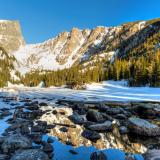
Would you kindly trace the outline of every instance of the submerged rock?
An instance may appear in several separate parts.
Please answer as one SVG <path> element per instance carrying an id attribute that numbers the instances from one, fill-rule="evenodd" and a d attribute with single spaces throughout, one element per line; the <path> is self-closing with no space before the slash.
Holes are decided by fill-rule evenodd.
<path id="1" fill-rule="evenodd" d="M 53 152 L 54 150 L 53 146 L 49 143 L 45 142 L 43 142 L 43 151 L 46 152 Z"/>
<path id="2" fill-rule="evenodd" d="M 1 147 L 4 153 L 9 153 L 10 151 L 14 151 L 18 149 L 27 149 L 32 147 L 32 143 L 31 140 L 24 136 L 20 134 L 15 134 L 11 135 L 5 138 L 5 139 Z"/>
<path id="3" fill-rule="evenodd" d="M 85 138 L 95 142 L 99 139 L 101 138 L 100 134 L 94 131 L 86 130 L 85 130 L 82 132 L 82 136 Z"/>
<path id="4" fill-rule="evenodd" d="M 158 125 L 153 124 L 146 120 L 138 118 L 129 118 L 129 122 L 128 126 L 130 130 L 130 132 L 132 132 L 140 135 L 149 136 L 159 136 L 160 134 L 160 127 L 156 126 Z"/>
<path id="5" fill-rule="evenodd" d="M 26 160 L 49 160 L 48 155 L 41 150 L 39 149 L 30 149 L 28 150 L 24 150 L 16 152 L 16 154 L 12 156 L 11 160 L 23 160 L 21 159 Z"/>
<path id="6" fill-rule="evenodd" d="M 129 155 L 125 157 L 125 160 L 135 160 L 133 156 Z"/>
<path id="7" fill-rule="evenodd" d="M 70 153 L 75 155 L 79 153 L 74 150 L 69 150 Z"/>
<path id="8" fill-rule="evenodd" d="M 90 157 L 90 160 L 107 160 L 107 156 L 101 151 L 99 152 L 93 152 Z"/>
<path id="9" fill-rule="evenodd" d="M 145 160 L 160 160 L 160 150 L 148 150 L 143 156 Z"/>

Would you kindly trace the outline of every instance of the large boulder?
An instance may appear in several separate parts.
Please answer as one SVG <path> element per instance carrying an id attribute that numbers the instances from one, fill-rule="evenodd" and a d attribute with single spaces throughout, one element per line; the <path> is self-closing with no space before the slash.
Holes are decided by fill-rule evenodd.
<path id="1" fill-rule="evenodd" d="M 133 109 L 137 115 L 143 118 L 157 118 L 157 116 L 160 116 L 160 105 L 158 104 L 144 103 L 139 103 L 134 107 L 133 108 Z"/>
<path id="2" fill-rule="evenodd" d="M 152 150 L 148 150 L 145 154 L 143 154 L 144 159 L 147 160 L 160 160 L 160 150 L 154 150 L 156 149 Z"/>
<path id="3" fill-rule="evenodd" d="M 48 155 L 41 150 L 39 149 L 29 149 L 27 150 L 21 150 L 16 152 L 15 155 L 14 154 L 11 158 L 11 160 L 49 160 Z"/>
<path id="4" fill-rule="evenodd" d="M 112 115 L 120 114 L 122 112 L 122 108 L 115 107 L 117 108 L 108 108 L 106 111 L 107 114 Z"/>
<path id="5" fill-rule="evenodd" d="M 73 123 L 78 124 L 83 124 L 85 120 L 84 117 L 75 112 L 74 114 L 69 116 L 69 118 Z"/>
<path id="6" fill-rule="evenodd" d="M 24 136 L 20 134 L 15 134 L 11 135 L 5 138 L 1 147 L 4 153 L 8 153 L 14 151 L 18 149 L 27 149 L 32 147 L 32 143 L 31 140 Z"/>
<path id="7" fill-rule="evenodd" d="M 99 122 L 103 122 L 104 120 L 103 116 L 102 115 L 102 114 L 97 111 L 93 110 L 89 110 L 87 113 L 86 117 L 88 121 Z"/>
<path id="8" fill-rule="evenodd" d="M 103 131 L 101 132 L 111 130 L 112 126 L 112 122 L 110 121 L 106 121 L 103 123 L 90 125 L 88 128 L 91 130 L 100 132 Z"/>
<path id="9" fill-rule="evenodd" d="M 101 138 L 100 134 L 94 131 L 86 130 L 85 129 L 82 133 L 82 135 L 83 137 L 92 141 L 95 142 L 99 139 Z"/>
<path id="10" fill-rule="evenodd" d="M 128 126 L 130 130 L 130 132 L 132 132 L 140 135 L 149 136 L 159 136 L 160 134 L 160 127 L 156 126 L 158 125 L 153 124 L 148 121 L 143 119 L 137 118 L 131 117 L 133 118 L 129 118 L 129 121 Z"/>
<path id="11" fill-rule="evenodd" d="M 90 160 L 107 160 L 107 156 L 101 151 L 99 152 L 93 152 L 90 157 Z"/>

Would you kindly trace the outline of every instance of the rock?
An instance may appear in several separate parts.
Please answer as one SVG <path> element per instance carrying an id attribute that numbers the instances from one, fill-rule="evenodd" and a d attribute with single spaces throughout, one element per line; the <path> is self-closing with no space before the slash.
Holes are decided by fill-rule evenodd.
<path id="1" fill-rule="evenodd" d="M 38 101 L 31 101 L 33 102 L 28 102 L 23 105 L 25 106 L 37 106 L 38 105 Z"/>
<path id="2" fill-rule="evenodd" d="M 146 120 L 138 118 L 129 118 L 129 121 L 128 126 L 130 130 L 130 132 L 132 132 L 140 135 L 149 136 L 159 136 L 160 134 L 160 127 L 159 127 L 156 125 L 151 123 Z"/>
<path id="3" fill-rule="evenodd" d="M 5 138 L 3 143 L 1 147 L 4 153 L 9 153 L 11 150 L 11 152 L 16 150 L 19 149 L 28 149 L 32 147 L 32 143 L 31 140 L 30 140 L 26 137 L 20 134 L 15 134 L 11 135 Z"/>
<path id="4" fill-rule="evenodd" d="M 84 130 L 81 135 L 85 138 L 90 140 L 94 142 L 95 142 L 99 139 L 101 138 L 100 134 L 94 131 L 86 130 Z"/>
<path id="5" fill-rule="evenodd" d="M 20 113 L 16 115 L 17 114 L 13 115 L 17 118 L 21 118 L 30 120 L 34 120 L 34 119 L 38 118 L 43 115 L 43 112 L 40 110 L 32 110 L 32 112 L 28 111 L 23 112 L 22 110 L 21 113 Z"/>
<path id="6" fill-rule="evenodd" d="M 49 160 L 48 155 L 41 150 L 39 149 L 29 149 L 27 150 L 21 150 L 16 152 L 15 155 L 14 154 L 11 158 L 11 160 Z"/>
<path id="7" fill-rule="evenodd" d="M 5 137 L 0 137 L 0 146 L 4 141 Z"/>
<path id="8" fill-rule="evenodd" d="M 122 109 L 117 107 L 115 108 L 108 108 L 106 111 L 107 114 L 112 115 L 120 114 L 122 111 Z"/>
<path id="9" fill-rule="evenodd" d="M 91 125 L 97 124 L 95 122 L 87 121 L 84 122 L 84 127 L 87 128 Z"/>
<path id="10" fill-rule="evenodd" d="M 109 108 L 109 106 L 104 105 L 106 104 L 100 103 L 102 104 L 98 107 L 99 111 L 104 112 L 106 112 Z"/>
<path id="11" fill-rule="evenodd" d="M 84 117 L 76 113 L 72 114 L 74 115 L 69 116 L 69 118 L 73 123 L 78 124 L 83 124 L 85 120 L 84 121 Z"/>
<path id="12" fill-rule="evenodd" d="M 67 145 L 74 146 L 72 142 L 68 141 L 66 141 L 65 144 Z"/>
<path id="13" fill-rule="evenodd" d="M 155 150 L 149 150 L 144 154 L 143 155 L 144 159 L 147 160 L 160 160 L 160 150 L 153 149 Z"/>
<path id="14" fill-rule="evenodd" d="M 48 106 L 48 104 L 44 102 L 42 102 L 38 104 L 40 105 L 38 106 Z"/>
<path id="15" fill-rule="evenodd" d="M 62 132 L 67 132 L 68 130 L 69 129 L 65 127 L 61 127 L 59 130 Z"/>
<path id="16" fill-rule="evenodd" d="M 73 150 L 69 150 L 70 153 L 75 155 L 79 153 Z"/>
<path id="17" fill-rule="evenodd" d="M 53 114 L 55 115 L 59 113 L 55 110 L 53 110 L 52 113 Z"/>
<path id="18" fill-rule="evenodd" d="M 91 130 L 101 132 L 102 131 L 106 131 L 111 130 L 112 126 L 112 125 L 111 121 L 106 121 L 106 122 L 98 124 L 90 125 L 88 128 Z"/>
<path id="19" fill-rule="evenodd" d="M 133 156 L 129 155 L 125 157 L 125 160 L 135 160 Z"/>
<path id="20" fill-rule="evenodd" d="M 123 114 L 118 114 L 113 117 L 117 119 L 124 120 L 128 118 Z"/>
<path id="21" fill-rule="evenodd" d="M 44 142 L 43 143 L 43 151 L 46 152 L 53 152 L 53 150 L 54 150 L 52 145 L 50 143 Z"/>
<path id="22" fill-rule="evenodd" d="M 33 105 L 27 107 L 25 108 L 32 111 L 40 109 L 39 108 L 37 103 L 36 105 L 31 106 Z"/>
<path id="23" fill-rule="evenodd" d="M 133 109 L 136 113 L 137 115 L 143 118 L 157 118 L 155 117 L 160 116 L 160 105 L 158 104 L 144 103 L 140 103 L 138 104 L 134 107 L 133 108 Z"/>
<path id="24" fill-rule="evenodd" d="M 47 140 L 48 143 L 53 143 L 55 141 L 53 139 L 49 137 Z"/>
<path id="25" fill-rule="evenodd" d="M 10 111 L 6 110 L 2 112 L 1 115 L 2 117 L 6 117 L 7 116 L 12 115 L 12 113 Z"/>
<path id="26" fill-rule="evenodd" d="M 113 116 L 111 116 L 105 113 L 102 113 L 103 118 L 106 120 L 113 121 L 114 120 Z"/>
<path id="27" fill-rule="evenodd" d="M 86 117 L 88 121 L 99 122 L 103 122 L 104 120 L 103 116 L 102 115 L 102 114 L 97 111 L 93 110 L 89 110 L 87 113 Z"/>
<path id="28" fill-rule="evenodd" d="M 44 133 L 46 129 L 46 126 L 40 125 L 35 125 L 37 126 L 33 126 L 31 129 L 32 132 L 43 132 Z"/>
<path id="29" fill-rule="evenodd" d="M 107 160 L 107 156 L 101 151 L 99 152 L 93 152 L 90 157 L 90 160 Z"/>
<path id="30" fill-rule="evenodd" d="M 127 134 L 128 132 L 128 131 L 127 127 L 123 126 L 122 126 L 118 128 L 120 129 L 119 130 L 121 134 Z"/>
<path id="31" fill-rule="evenodd" d="M 37 125 L 43 126 L 47 126 L 47 122 L 45 121 L 38 120 L 37 122 L 36 120 Z"/>
<path id="32" fill-rule="evenodd" d="M 80 115 L 85 115 L 88 110 L 88 108 L 84 106 L 84 103 L 82 102 L 77 102 L 76 104 L 72 106 L 72 109 L 78 113 Z"/>
<path id="33" fill-rule="evenodd" d="M 21 102 L 31 102 L 31 99 L 27 98 L 25 99 L 19 101 Z"/>
<path id="34" fill-rule="evenodd" d="M 4 154 L 0 154 L 0 160 L 9 160 L 9 156 Z"/>
<path id="35" fill-rule="evenodd" d="M 30 133 L 29 127 L 25 125 L 24 124 L 21 128 L 21 132 L 22 134 L 26 134 Z"/>
<path id="36" fill-rule="evenodd" d="M 46 127 L 46 129 L 51 129 L 55 128 L 56 125 L 52 124 L 48 124 Z"/>
<path id="37" fill-rule="evenodd" d="M 86 89 L 86 85 L 85 84 L 74 81 L 72 82 L 68 82 L 66 85 L 66 87 L 72 89 L 77 90 L 81 90 Z"/>
<path id="38" fill-rule="evenodd" d="M 40 133 L 32 133 L 30 136 L 33 141 L 38 144 L 42 143 L 42 134 Z"/>

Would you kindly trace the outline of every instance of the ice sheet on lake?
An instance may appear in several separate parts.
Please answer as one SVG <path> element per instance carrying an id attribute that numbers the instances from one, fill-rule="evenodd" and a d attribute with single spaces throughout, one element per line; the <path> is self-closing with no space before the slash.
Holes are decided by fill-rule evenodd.
<path id="1" fill-rule="evenodd" d="M 34 97 L 40 98 L 41 97 L 53 98 L 53 97 L 57 98 L 61 98 L 65 97 L 69 99 L 82 100 L 89 100 L 102 101 L 106 100 L 123 101 L 160 101 L 160 88 L 142 87 L 128 87 L 126 81 L 106 81 L 102 83 L 94 83 L 87 85 L 87 90 L 73 90 L 61 87 L 43 88 L 33 87 L 35 88 L 23 87 L 18 87 L 14 88 L 14 92 L 13 93 L 13 88 L 9 88 L 2 91 L 7 91 L 11 90 L 10 94 L 16 94 L 20 96 L 26 96 L 31 98 Z"/>

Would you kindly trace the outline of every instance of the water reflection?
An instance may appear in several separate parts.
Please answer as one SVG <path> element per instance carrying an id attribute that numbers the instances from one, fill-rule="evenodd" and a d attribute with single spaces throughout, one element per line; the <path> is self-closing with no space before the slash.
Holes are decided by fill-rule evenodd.
<path id="1" fill-rule="evenodd" d="M 54 141 L 53 143 L 54 151 L 54 160 L 90 160 L 90 156 L 92 152 L 99 151 L 94 147 L 92 146 L 88 147 L 82 146 L 75 148 L 69 145 L 66 145 L 57 140 L 55 137 L 52 137 L 50 136 Z M 105 149 L 103 150 L 102 150 L 105 154 L 107 156 L 107 160 L 125 160 L 125 153 L 123 151 L 116 149 Z M 144 160 L 142 156 L 137 154 L 134 155 L 135 160 Z M 69 152 L 69 150 L 73 150 L 77 152 L 79 154 L 73 155 L 73 154 Z M 46 141 L 47 141 L 48 137 L 50 137 L 46 135 L 44 137 L 43 135 L 43 140 Z"/>

